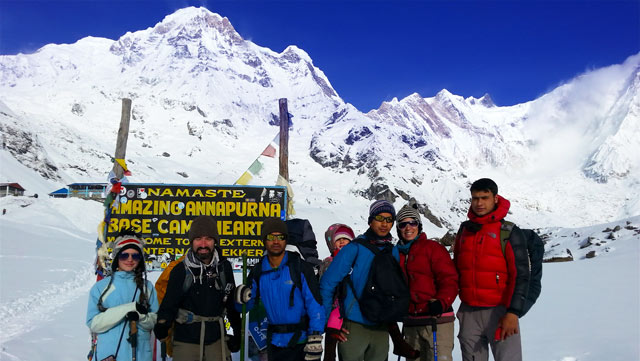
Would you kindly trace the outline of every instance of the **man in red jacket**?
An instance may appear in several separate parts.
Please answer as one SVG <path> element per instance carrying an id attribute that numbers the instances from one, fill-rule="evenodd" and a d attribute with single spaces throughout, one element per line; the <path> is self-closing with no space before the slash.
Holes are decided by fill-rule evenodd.
<path id="1" fill-rule="evenodd" d="M 488 346 L 490 344 L 495 361 L 522 361 L 522 354 L 519 322 L 527 292 L 530 275 L 526 241 L 520 229 L 514 226 L 504 248 L 500 238 L 502 223 L 508 212 L 511 203 L 498 194 L 498 186 L 493 180 L 486 178 L 475 181 L 471 186 L 471 205 L 468 215 L 469 220 L 462 223 L 456 239 L 454 254 L 454 262 L 459 274 L 460 297 L 462 302 L 457 314 L 460 323 L 459 340 L 464 361 L 488 361 Z"/>
<path id="2" fill-rule="evenodd" d="M 453 262 L 447 250 L 438 242 L 428 239 L 426 234 L 422 230 L 422 224 L 419 212 L 416 208 L 406 204 L 397 214 L 397 229 L 399 240 L 393 252 L 407 278 L 410 292 L 410 300 L 408 316 L 403 322 L 406 342 L 415 349 L 419 350 L 421 361 L 434 361 L 433 346 L 433 322 L 437 322 L 437 360 L 442 361 L 452 360 L 452 352 L 454 344 L 454 314 L 451 306 L 458 293 L 458 275 Z"/>

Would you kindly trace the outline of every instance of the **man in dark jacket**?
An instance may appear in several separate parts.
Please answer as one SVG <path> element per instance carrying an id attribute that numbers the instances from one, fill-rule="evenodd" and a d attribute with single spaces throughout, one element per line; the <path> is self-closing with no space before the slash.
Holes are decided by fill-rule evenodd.
<path id="1" fill-rule="evenodd" d="M 372 322 L 364 316 L 359 304 L 359 300 L 365 287 L 375 254 L 365 246 L 355 241 L 343 247 L 333 260 L 321 279 L 320 286 L 325 312 L 329 315 L 333 306 L 333 299 L 339 285 L 346 276 L 350 275 L 356 295 L 349 286 L 342 302 L 344 311 L 342 327 L 343 331 L 339 334 L 326 337 L 335 337 L 339 340 L 338 351 L 344 361 L 360 360 L 375 361 L 387 360 L 388 354 L 390 333 L 395 343 L 399 344 L 395 339 L 402 337 L 396 323 L 391 324 L 394 328 L 390 329 L 388 324 Z M 360 240 L 380 249 L 391 248 L 392 237 L 390 233 L 394 223 L 396 214 L 393 205 L 385 200 L 378 200 L 371 204 L 368 217 L 369 229 L 362 235 L 358 236 L 356 240 Z M 406 352 L 414 350 L 402 350 Z"/>
<path id="2" fill-rule="evenodd" d="M 397 215 L 397 231 L 399 240 L 393 252 L 407 278 L 411 296 L 408 315 L 404 322 L 404 332 L 407 343 L 420 352 L 420 361 L 434 361 L 433 328 L 433 322 L 437 323 L 436 331 L 437 335 L 437 359 L 443 361 L 452 361 L 452 352 L 454 345 L 454 323 L 455 317 L 451 306 L 458 293 L 458 275 L 454 264 L 447 250 L 439 242 L 429 239 L 422 229 L 421 216 L 416 208 L 408 204 L 401 208 Z"/>
<path id="3" fill-rule="evenodd" d="M 513 227 L 509 238 L 503 248 L 500 235 L 503 221 L 509 210 L 510 202 L 498 194 L 498 186 L 492 179 L 484 178 L 474 182 L 471 187 L 471 206 L 468 212 L 468 220 L 462 224 L 456 238 L 454 254 L 454 262 L 458 271 L 461 303 L 457 316 L 460 321 L 460 331 L 458 336 L 464 361 L 488 361 L 488 346 L 490 344 L 495 361 L 522 361 L 521 341 L 519 331 L 519 318 L 522 314 L 530 277 L 529 262 L 526 240 L 518 227 Z"/>
<path id="4" fill-rule="evenodd" d="M 266 311 L 268 322 L 267 337 L 268 361 L 288 360 L 294 361 L 311 360 L 320 360 L 322 353 L 322 336 L 325 326 L 325 313 L 320 300 L 317 281 L 312 267 L 309 263 L 302 261 L 297 253 L 286 251 L 288 232 L 285 222 L 277 218 L 269 218 L 262 224 L 262 233 L 266 254 L 253 268 L 248 278 L 249 286 L 239 285 L 236 294 L 236 300 L 239 304 L 246 303 L 250 311 L 260 297 Z"/>
<path id="5" fill-rule="evenodd" d="M 185 256 L 184 261 L 179 263 L 171 270 L 166 292 L 158 312 L 158 321 L 153 331 L 159 340 L 165 340 L 169 329 L 175 321 L 175 328 L 173 338 L 173 361 L 202 361 L 205 357 L 207 361 L 218 360 L 222 361 L 231 360 L 229 351 L 238 352 L 240 343 L 240 316 L 234 307 L 233 296 L 235 283 L 230 262 L 222 257 L 220 250 L 215 245 L 218 239 L 216 220 L 210 216 L 200 216 L 193 220 L 188 235 L 192 247 Z M 234 331 L 234 335 L 226 343 L 224 320 L 225 313 Z"/>

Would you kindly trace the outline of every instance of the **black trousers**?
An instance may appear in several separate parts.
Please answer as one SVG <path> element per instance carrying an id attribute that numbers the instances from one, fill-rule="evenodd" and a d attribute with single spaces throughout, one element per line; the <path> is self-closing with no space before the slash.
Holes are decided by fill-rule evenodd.
<path id="1" fill-rule="evenodd" d="M 269 343 L 268 348 L 268 361 L 304 361 L 305 354 L 304 350 L 305 344 L 297 344 L 292 347 L 278 347 Z"/>

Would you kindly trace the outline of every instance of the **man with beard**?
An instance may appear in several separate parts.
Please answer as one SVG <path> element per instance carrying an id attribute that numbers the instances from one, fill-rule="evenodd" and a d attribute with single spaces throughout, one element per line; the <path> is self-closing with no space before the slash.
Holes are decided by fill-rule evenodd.
<path id="1" fill-rule="evenodd" d="M 232 293 L 236 287 L 230 262 L 222 257 L 220 249 L 215 245 L 219 238 L 215 219 L 210 216 L 200 216 L 193 220 L 188 235 L 191 245 L 183 261 L 177 264 L 171 271 L 166 291 L 158 312 L 158 321 L 154 329 L 155 336 L 162 341 L 166 339 L 170 328 L 175 320 L 175 329 L 173 335 L 173 360 L 178 361 L 219 361 L 231 360 L 230 351 L 238 352 L 240 344 L 240 316 L 234 306 Z M 224 317 L 225 313 L 235 333 L 225 343 L 225 334 Z"/>
<path id="2" fill-rule="evenodd" d="M 253 268 L 248 278 L 249 286 L 239 285 L 236 294 L 236 300 L 239 304 L 246 303 L 249 310 L 256 304 L 258 297 L 262 302 L 266 311 L 269 325 L 267 331 L 267 346 L 268 360 L 272 361 L 287 360 L 291 361 L 320 360 L 322 352 L 322 336 L 325 326 L 325 313 L 320 300 L 317 281 L 312 267 L 309 263 L 302 261 L 297 253 L 286 251 L 288 232 L 285 222 L 277 218 L 268 218 L 262 225 L 263 240 L 267 254 Z"/>

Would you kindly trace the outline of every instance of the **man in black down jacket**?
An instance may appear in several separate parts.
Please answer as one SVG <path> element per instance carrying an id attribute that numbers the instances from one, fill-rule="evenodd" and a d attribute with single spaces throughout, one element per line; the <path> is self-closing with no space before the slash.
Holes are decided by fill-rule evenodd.
<path id="1" fill-rule="evenodd" d="M 209 216 L 199 216 L 193 221 L 188 234 L 191 246 L 184 259 L 171 270 L 165 296 L 158 312 L 158 322 L 154 329 L 157 339 L 164 340 L 167 336 L 168 331 L 175 320 L 175 327 L 173 339 L 173 361 L 230 360 L 230 352 L 238 352 L 240 345 L 240 316 L 233 306 L 233 293 L 235 289 L 235 283 L 230 262 L 222 257 L 220 249 L 214 245 L 219 240 L 215 219 Z M 234 331 L 232 336 L 225 342 L 224 316 L 225 312 Z"/>

